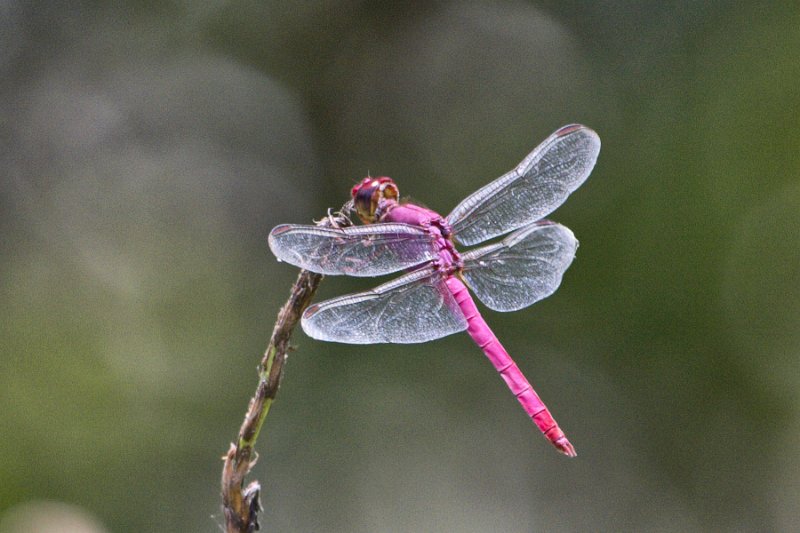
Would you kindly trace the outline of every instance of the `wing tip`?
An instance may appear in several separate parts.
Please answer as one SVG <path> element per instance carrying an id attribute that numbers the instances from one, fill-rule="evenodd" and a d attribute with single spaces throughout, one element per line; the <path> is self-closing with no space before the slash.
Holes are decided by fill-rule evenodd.
<path id="1" fill-rule="evenodd" d="M 601 144 L 600 138 L 596 131 L 589 127 L 582 124 L 575 123 L 563 126 L 554 132 L 553 136 L 557 138 L 565 137 L 575 133 L 580 132 L 592 138 L 597 147 L 597 151 L 599 152 L 599 148 Z"/>
<path id="2" fill-rule="evenodd" d="M 306 308 L 306 309 L 303 314 L 302 319 L 305 320 L 309 319 L 315 315 L 320 308 L 320 304 L 313 304 Z"/>
<path id="3" fill-rule="evenodd" d="M 287 232 L 291 229 L 289 224 L 282 224 L 273 228 L 270 232 L 268 236 L 268 246 L 272 252 L 280 262 L 286 259 L 279 253 L 280 249 L 278 245 L 278 238 L 283 234 Z"/>
<path id="4" fill-rule="evenodd" d="M 270 232 L 270 237 L 279 235 L 288 231 L 289 231 L 290 227 L 292 227 L 288 224 L 281 224 L 279 225 L 274 227 Z"/>
<path id="5" fill-rule="evenodd" d="M 554 135 L 560 137 L 565 136 L 578 130 L 587 128 L 581 124 L 573 123 L 575 124 L 569 124 L 561 127 L 553 133 Z"/>
<path id="6" fill-rule="evenodd" d="M 317 313 L 320 309 L 320 304 L 311 304 L 303 313 L 301 320 L 301 327 L 306 335 L 311 338 L 317 340 L 327 340 L 316 325 L 314 318 Z"/>
<path id="7" fill-rule="evenodd" d="M 280 237 L 283 234 L 287 233 L 291 228 L 289 224 L 281 224 L 274 227 L 270 232 L 268 236 L 268 241 L 270 248 L 274 250 L 273 244 L 276 244 L 276 238 Z"/>
<path id="8" fill-rule="evenodd" d="M 597 133 L 591 128 L 582 124 L 574 123 L 563 126 L 554 132 L 554 136 L 559 137 L 563 137 L 578 131 L 582 131 L 589 134 L 597 136 Z"/>

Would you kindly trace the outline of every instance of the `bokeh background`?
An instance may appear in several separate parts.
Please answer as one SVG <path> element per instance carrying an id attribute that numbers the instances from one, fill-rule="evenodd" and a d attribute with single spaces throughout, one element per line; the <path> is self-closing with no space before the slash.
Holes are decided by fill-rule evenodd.
<path id="1" fill-rule="evenodd" d="M 466 334 L 416 346 L 347 346 L 316 342 L 297 332 L 280 393 L 258 444 L 260 459 L 252 475 L 264 485 L 262 525 L 268 531 L 795 531 L 800 525 L 800 8 L 790 3 L 703 2 L 447 1 L 409 4 L 344 1 L 25 2 L 0 1 L 0 429 L 0 531 L 217 531 L 221 522 L 219 492 L 220 458 L 235 437 L 256 382 L 256 366 L 297 271 L 274 260 L 266 245 L 267 232 L 279 222 L 306 223 L 343 204 L 353 183 L 368 173 L 395 177 L 404 193 L 445 214 L 468 194 L 511 168 L 552 131 L 569 122 L 583 122 L 599 132 L 604 146 L 592 177 L 551 217 L 572 228 L 582 244 L 556 295 L 523 312 L 484 314 L 578 448 L 575 461 L 559 455 L 544 441 Z M 368 288 L 379 281 L 328 278 L 319 298 Z"/>

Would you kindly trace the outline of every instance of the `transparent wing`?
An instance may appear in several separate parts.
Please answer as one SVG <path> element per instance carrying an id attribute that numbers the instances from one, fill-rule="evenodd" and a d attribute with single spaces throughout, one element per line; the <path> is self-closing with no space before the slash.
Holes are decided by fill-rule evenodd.
<path id="1" fill-rule="evenodd" d="M 269 236 L 269 246 L 278 259 L 307 270 L 328 275 L 345 275 L 366 277 L 382 275 L 406 269 L 435 258 L 436 250 L 433 237 L 423 229 L 403 223 L 375 224 L 338 229 L 304 225 L 279 225 L 272 230 Z"/>
<path id="2" fill-rule="evenodd" d="M 301 321 L 304 332 L 315 339 L 353 344 L 396 343 L 420 343 L 446 336 L 467 329 L 467 322 L 440 274 L 429 267 L 406 275 L 369 291 L 344 296 L 313 305 L 306 310 Z"/>
<path id="3" fill-rule="evenodd" d="M 463 275 L 471 289 L 486 306 L 496 311 L 515 311 L 528 306 L 552 294 L 560 285 L 563 274 L 572 262 L 578 243 L 571 230 L 559 224 L 540 220 L 511 234 L 501 242 L 469 251 L 462 256 L 464 262 Z"/>
<path id="4" fill-rule="evenodd" d="M 585 181 L 595 164 L 600 148 L 600 139 L 594 131 L 582 125 L 569 125 L 558 130 L 544 141 L 513 170 L 485 186 L 463 200 L 447 217 L 457 240 L 464 245 L 472 245 L 524 226 L 545 216 L 562 204 L 569 195 Z"/>

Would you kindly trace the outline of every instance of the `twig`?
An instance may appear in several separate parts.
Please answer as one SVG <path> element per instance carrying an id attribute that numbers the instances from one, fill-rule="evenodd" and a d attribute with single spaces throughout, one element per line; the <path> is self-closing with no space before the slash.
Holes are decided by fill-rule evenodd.
<path id="1" fill-rule="evenodd" d="M 244 487 L 245 478 L 257 460 L 258 456 L 255 447 L 261 428 L 279 388 L 289 346 L 289 339 L 303 312 L 311 301 L 323 276 L 302 269 L 292 289 L 290 297 L 280 311 L 267 349 L 260 364 L 258 386 L 251 400 L 236 442 L 231 444 L 227 454 L 223 457 L 222 488 L 223 511 L 225 519 L 225 532 L 230 533 L 250 533 L 259 530 L 258 513 L 261 509 L 260 498 L 261 486 L 256 479 Z M 348 226 L 352 224 L 345 213 L 351 208 L 349 202 L 336 214 L 329 213 L 327 217 L 316 223 L 320 226 L 333 227 Z"/>

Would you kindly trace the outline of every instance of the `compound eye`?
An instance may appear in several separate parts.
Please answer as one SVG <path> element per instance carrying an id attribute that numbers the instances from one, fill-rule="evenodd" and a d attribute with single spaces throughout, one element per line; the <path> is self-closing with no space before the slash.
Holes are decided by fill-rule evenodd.
<path id="1" fill-rule="evenodd" d="M 369 181 L 366 180 L 353 190 L 353 198 L 356 211 L 359 217 L 364 223 L 374 222 L 374 215 L 377 203 L 377 198 L 378 191 L 377 187 L 373 187 Z"/>

